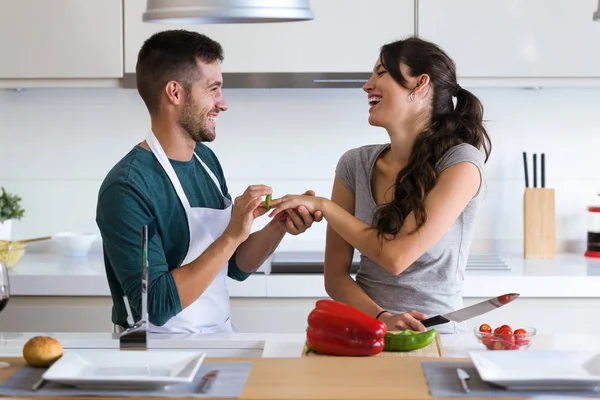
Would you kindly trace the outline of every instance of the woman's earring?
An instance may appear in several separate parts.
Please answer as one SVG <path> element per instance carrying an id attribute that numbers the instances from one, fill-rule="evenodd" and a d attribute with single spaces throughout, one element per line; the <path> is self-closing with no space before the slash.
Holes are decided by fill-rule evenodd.
<path id="1" fill-rule="evenodd" d="M 413 102 L 415 101 L 415 96 L 414 92 L 411 92 L 409 96 L 410 101 Z"/>

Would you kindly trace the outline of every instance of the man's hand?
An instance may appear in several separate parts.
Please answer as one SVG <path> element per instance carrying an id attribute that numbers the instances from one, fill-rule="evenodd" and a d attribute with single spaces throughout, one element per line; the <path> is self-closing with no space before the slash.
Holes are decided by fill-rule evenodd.
<path id="1" fill-rule="evenodd" d="M 323 218 L 323 213 L 319 210 L 315 211 L 314 215 L 309 212 L 307 208 L 302 205 L 294 209 L 288 209 L 276 215 L 269 224 L 270 226 L 277 225 L 284 231 L 292 235 L 298 235 L 305 232 L 309 228 L 311 227 L 313 222 L 320 222 Z M 314 191 L 308 190 L 303 194 L 309 196 L 315 196 Z"/>
<path id="2" fill-rule="evenodd" d="M 413 310 L 409 312 L 396 315 L 387 312 L 382 315 L 379 319 L 387 325 L 388 330 L 393 331 L 397 331 L 409 329 L 415 331 L 420 332 L 424 332 L 428 329 L 419 321 L 429 318 L 426 315 Z"/>
<path id="3" fill-rule="evenodd" d="M 272 193 L 272 188 L 264 185 L 254 185 L 248 187 L 242 195 L 235 198 L 233 210 L 230 221 L 224 233 L 241 243 L 247 239 L 250 234 L 253 221 L 267 212 L 263 204 L 262 197 Z"/>

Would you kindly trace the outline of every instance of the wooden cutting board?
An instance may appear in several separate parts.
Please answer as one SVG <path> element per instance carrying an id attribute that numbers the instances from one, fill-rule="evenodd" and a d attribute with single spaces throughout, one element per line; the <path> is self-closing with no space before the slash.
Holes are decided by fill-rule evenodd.
<path id="1" fill-rule="evenodd" d="M 437 333 L 435 339 L 431 344 L 424 348 L 411 351 L 407 352 L 392 352 L 384 351 L 374 356 L 377 357 L 427 357 L 442 358 L 444 353 L 442 348 L 440 335 L 441 334 Z M 302 357 L 336 357 L 328 355 L 316 353 L 308 350 L 306 342 L 302 353 Z"/>

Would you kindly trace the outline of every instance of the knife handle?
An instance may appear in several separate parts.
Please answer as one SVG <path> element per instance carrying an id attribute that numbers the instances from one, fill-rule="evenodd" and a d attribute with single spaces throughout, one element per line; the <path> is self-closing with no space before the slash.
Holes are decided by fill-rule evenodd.
<path id="1" fill-rule="evenodd" d="M 205 378 L 202 383 L 200 388 L 199 392 L 205 394 L 209 391 L 212 385 L 214 378 Z"/>
<path id="2" fill-rule="evenodd" d="M 460 379 L 460 380 L 463 390 L 464 393 L 470 393 L 470 389 L 465 379 Z"/>
<path id="3" fill-rule="evenodd" d="M 444 324 L 450 322 L 450 320 L 440 315 L 439 315 L 432 317 L 421 321 L 421 322 L 425 327 L 429 327 Z"/>

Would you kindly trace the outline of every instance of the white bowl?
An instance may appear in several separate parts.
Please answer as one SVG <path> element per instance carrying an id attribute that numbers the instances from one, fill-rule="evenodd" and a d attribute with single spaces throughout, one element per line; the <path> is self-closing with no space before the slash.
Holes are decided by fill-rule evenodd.
<path id="1" fill-rule="evenodd" d="M 63 232 L 52 234 L 52 239 L 56 242 L 62 254 L 72 257 L 82 257 L 88 254 L 92 244 L 96 239 L 96 233 Z"/>

